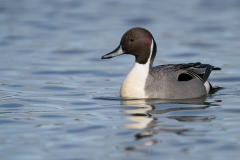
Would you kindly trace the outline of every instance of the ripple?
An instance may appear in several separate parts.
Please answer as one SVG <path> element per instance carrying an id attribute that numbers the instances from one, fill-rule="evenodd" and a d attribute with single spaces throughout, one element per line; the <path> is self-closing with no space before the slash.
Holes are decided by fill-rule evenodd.
<path id="1" fill-rule="evenodd" d="M 93 97 L 93 99 L 106 100 L 114 100 L 119 101 L 123 99 L 120 97 L 115 97 L 101 96 L 95 96 L 97 97 Z"/>
<path id="2" fill-rule="evenodd" d="M 72 144 L 63 144 L 65 145 L 60 145 L 59 148 L 67 149 L 72 148 L 78 148 L 79 146 L 80 145 Z M 72 159 L 71 158 L 71 160 L 72 160 Z M 79 160 L 80 160 L 80 159 L 79 158 Z"/>
<path id="3" fill-rule="evenodd" d="M 16 103 L 10 103 L 6 104 L 1 104 L 0 107 L 5 108 L 17 108 L 25 106 L 24 105 Z"/>
<path id="4" fill-rule="evenodd" d="M 174 119 L 181 122 L 209 122 L 213 120 L 214 119 L 216 118 L 213 116 L 170 116 L 166 118 L 173 119 Z"/>
<path id="5" fill-rule="evenodd" d="M 72 49 L 70 50 L 59 50 L 53 51 L 53 53 L 64 54 L 83 54 L 88 53 L 93 51 L 88 50 L 78 49 Z"/>
<path id="6" fill-rule="evenodd" d="M 60 71 L 54 71 L 48 70 L 46 71 L 42 71 L 32 72 L 32 74 L 44 74 L 42 75 L 46 74 L 48 75 L 50 74 L 65 75 L 83 74 L 90 74 L 96 76 L 107 77 L 105 76 L 110 77 L 124 76 L 124 74 L 111 73 L 103 72 L 105 71 L 89 70 L 76 70 Z"/>
<path id="7" fill-rule="evenodd" d="M 197 53 L 177 53 L 175 54 L 171 54 L 167 56 L 172 57 L 180 57 L 185 58 L 194 57 L 198 55 Z"/>
<path id="8" fill-rule="evenodd" d="M 208 43 L 200 41 L 197 41 L 193 42 L 189 42 L 187 43 L 183 42 L 180 44 L 185 45 L 190 47 L 199 48 L 215 48 L 219 46 L 218 44 L 210 43 Z"/>
<path id="9" fill-rule="evenodd" d="M 104 96 L 95 96 L 97 97 L 93 97 L 93 99 L 107 100 L 114 101 L 121 101 L 121 104 L 124 105 L 131 105 L 146 104 L 150 105 L 157 104 L 166 104 L 170 103 L 175 104 L 202 104 L 211 105 L 203 102 L 206 100 L 206 97 L 203 97 L 191 99 L 168 99 L 150 98 L 128 98 Z M 214 93 L 218 91 L 217 89 Z"/>
<path id="10" fill-rule="evenodd" d="M 225 31 L 225 28 L 224 28 L 220 26 L 209 26 L 205 27 L 198 27 L 192 30 L 192 32 L 208 32 L 212 33 L 217 32 L 221 32 Z"/>
<path id="11" fill-rule="evenodd" d="M 75 105 L 92 105 L 97 103 L 89 102 L 74 102 L 70 104 Z"/>
<path id="12" fill-rule="evenodd" d="M 91 130 L 102 129 L 106 127 L 100 126 L 88 126 L 90 127 L 86 127 L 79 129 L 71 129 L 66 132 L 73 133 L 86 132 L 93 131 Z"/>
<path id="13" fill-rule="evenodd" d="M 74 90 L 74 89 L 69 87 L 55 86 L 49 86 L 45 87 L 41 87 L 40 89 L 53 90 Z"/>
<path id="14" fill-rule="evenodd" d="M 10 45 L 10 43 L 5 41 L 1 42 L 0 41 L 0 46 L 6 46 Z"/>
<path id="15" fill-rule="evenodd" d="M 153 19 L 149 18 L 144 18 L 140 17 L 138 18 L 133 18 L 125 20 L 126 23 L 137 25 L 148 24 L 150 24 L 154 22 Z"/>
<path id="16" fill-rule="evenodd" d="M 35 27 L 36 28 L 47 30 L 52 31 L 63 29 L 63 27 L 61 26 L 49 23 L 45 23 L 40 21 L 36 21 L 34 20 L 35 21 L 30 21 L 24 22 L 28 25 L 30 25 Z"/>
<path id="17" fill-rule="evenodd" d="M 80 97 L 85 96 L 87 95 L 83 93 L 70 93 L 68 94 L 57 94 L 54 96 L 78 96 L 76 97 L 82 96 Z"/>
<path id="18" fill-rule="evenodd" d="M 58 115 L 40 115 L 40 117 L 45 118 L 66 118 L 68 116 Z"/>
<path id="19" fill-rule="evenodd" d="M 240 81 L 240 77 L 232 76 L 234 77 L 227 77 L 215 78 L 211 78 L 211 81 L 220 82 L 239 82 Z"/>
<path id="20" fill-rule="evenodd" d="M 44 76 L 44 74 L 48 75 L 49 74 L 64 75 L 68 75 L 69 73 L 69 75 L 80 74 L 86 74 L 91 73 L 89 71 L 75 70 L 61 71 L 54 71 L 49 70 L 45 71 L 41 71 L 31 73 L 33 74 L 43 74 Z"/>
<path id="21" fill-rule="evenodd" d="M 21 122 L 10 120 L 0 119 L 0 125 L 2 125 L 12 123 L 19 123 Z"/>
<path id="22" fill-rule="evenodd" d="M 225 112 L 239 114 L 240 113 L 240 109 L 223 109 L 222 112 Z"/>
<path id="23" fill-rule="evenodd" d="M 28 37 L 27 36 L 19 35 L 10 35 L 12 36 L 8 36 L 4 38 L 7 39 L 9 41 L 17 40 L 28 39 Z"/>
<path id="24" fill-rule="evenodd" d="M 40 100 L 28 99 L 22 99 L 21 101 L 31 102 L 42 103 L 46 103 L 47 101 Z"/>
<path id="25" fill-rule="evenodd" d="M 18 88 L 19 87 L 23 87 L 25 85 L 19 85 L 15 84 L 17 85 L 9 85 L 8 87 Z"/>

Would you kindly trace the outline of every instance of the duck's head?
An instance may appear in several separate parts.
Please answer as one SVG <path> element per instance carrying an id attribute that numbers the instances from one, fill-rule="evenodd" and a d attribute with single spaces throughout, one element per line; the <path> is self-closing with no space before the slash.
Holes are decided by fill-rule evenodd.
<path id="1" fill-rule="evenodd" d="M 125 54 L 130 54 L 135 56 L 136 60 L 137 63 L 142 64 L 146 64 L 149 58 L 151 58 L 151 66 L 156 54 L 157 48 L 156 44 L 152 35 L 149 31 L 143 28 L 136 27 L 129 30 L 123 35 L 121 39 L 120 44 L 116 49 L 109 53 L 103 56 L 102 55 L 102 59 L 106 59 L 113 58 L 113 57 Z"/>

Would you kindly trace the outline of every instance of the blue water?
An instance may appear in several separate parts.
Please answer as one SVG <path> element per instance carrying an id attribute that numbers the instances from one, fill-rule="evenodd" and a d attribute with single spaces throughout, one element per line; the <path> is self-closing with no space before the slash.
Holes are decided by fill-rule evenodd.
<path id="1" fill-rule="evenodd" d="M 0 129 L 0 158 L 5 160 L 48 159 L 66 160 L 85 159 L 168 159 L 173 160 L 177 159 L 212 160 L 239 159 L 240 141 L 240 105 L 240 53 L 240 2 L 236 0 L 194 0 L 179 1 L 175 0 L 165 1 L 114 1 L 104 0 L 100 1 L 54 0 L 50 1 L 44 0 L 22 1 L 0 1 Z M 151 31 L 158 46 L 158 52 L 154 65 L 173 63 L 185 63 L 196 62 L 209 63 L 222 69 L 211 74 L 210 79 L 213 86 L 218 86 L 219 90 L 204 99 L 185 100 L 176 102 L 156 99 L 142 100 L 121 100 L 119 96 L 119 89 L 123 80 L 134 64 L 134 58 L 127 55 L 108 60 L 100 60 L 101 56 L 111 51 L 117 47 L 123 33 L 135 26 L 143 27 Z"/>

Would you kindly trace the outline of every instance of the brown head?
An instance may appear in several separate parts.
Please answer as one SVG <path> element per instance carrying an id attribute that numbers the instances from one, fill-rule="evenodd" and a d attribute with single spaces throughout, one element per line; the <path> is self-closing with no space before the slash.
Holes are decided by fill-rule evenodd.
<path id="1" fill-rule="evenodd" d="M 130 54 L 135 56 L 136 60 L 137 63 L 142 64 L 146 64 L 148 60 L 150 55 L 151 55 L 151 63 L 150 68 L 151 66 L 156 54 L 157 48 L 156 44 L 152 35 L 149 31 L 143 28 L 139 28 L 137 27 L 129 30 L 123 35 L 119 46 L 113 51 L 103 56 L 102 59 L 108 59 L 119 55 L 126 54 Z"/>

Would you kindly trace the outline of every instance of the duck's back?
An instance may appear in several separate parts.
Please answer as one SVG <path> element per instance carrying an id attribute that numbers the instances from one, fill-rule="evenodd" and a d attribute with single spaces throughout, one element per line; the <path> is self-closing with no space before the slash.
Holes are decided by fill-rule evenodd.
<path id="1" fill-rule="evenodd" d="M 183 99 L 201 97 L 207 94 L 208 94 L 208 92 L 205 87 L 204 83 L 208 83 L 207 79 L 210 74 L 212 70 L 216 70 L 219 69 L 207 64 L 195 63 L 191 63 L 187 64 L 180 64 L 172 65 L 174 64 L 164 65 L 158 66 L 151 69 L 146 81 L 145 87 L 145 91 L 148 97 L 154 98 L 173 99 Z"/>

